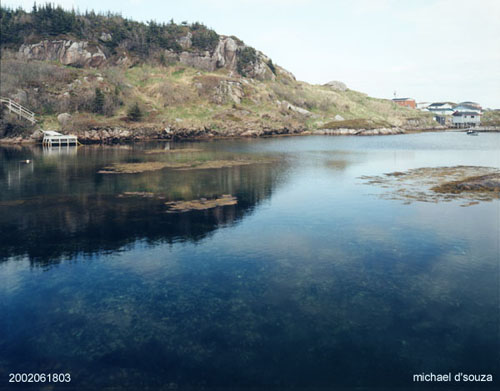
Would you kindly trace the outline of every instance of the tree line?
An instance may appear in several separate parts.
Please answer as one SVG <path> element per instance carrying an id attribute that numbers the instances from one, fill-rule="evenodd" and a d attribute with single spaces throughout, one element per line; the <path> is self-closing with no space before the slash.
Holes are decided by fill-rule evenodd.
<path id="1" fill-rule="evenodd" d="M 154 50 L 160 48 L 179 52 L 183 50 L 177 40 L 191 32 L 192 47 L 196 49 L 213 51 L 219 40 L 219 35 L 213 30 L 198 22 L 191 24 L 184 22 L 177 24 L 172 20 L 167 23 L 160 23 L 153 21 L 146 23 L 136 22 L 123 17 L 119 14 L 98 14 L 93 11 L 87 11 L 83 13 L 73 10 L 69 11 L 50 3 L 39 5 L 35 3 L 30 13 L 21 8 L 11 9 L 0 5 L 0 46 L 15 48 L 26 42 L 63 36 L 75 39 L 83 39 L 91 41 L 98 41 L 102 32 L 111 34 L 111 38 L 101 43 L 113 52 L 120 47 L 131 51 L 141 56 L 147 56 Z"/>

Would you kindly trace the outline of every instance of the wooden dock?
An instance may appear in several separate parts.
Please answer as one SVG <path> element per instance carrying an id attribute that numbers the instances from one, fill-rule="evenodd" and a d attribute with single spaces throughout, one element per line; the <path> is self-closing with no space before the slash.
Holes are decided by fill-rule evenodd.
<path id="1" fill-rule="evenodd" d="M 49 147 L 57 146 L 59 147 L 72 145 L 77 146 L 80 144 L 76 135 L 64 135 L 55 131 L 42 131 L 44 136 L 43 138 L 42 145 Z M 10 113 L 14 113 L 19 117 L 27 120 L 33 124 L 37 122 L 35 118 L 35 113 L 29 110 L 16 102 L 10 98 L 0 97 L 0 105 L 4 105 L 8 109 Z"/>
<path id="2" fill-rule="evenodd" d="M 77 146 L 79 143 L 76 135 L 64 135 L 60 133 L 53 131 L 42 131 L 44 135 L 42 142 L 43 146 L 51 147 L 56 146 L 68 146 L 72 145 Z"/>

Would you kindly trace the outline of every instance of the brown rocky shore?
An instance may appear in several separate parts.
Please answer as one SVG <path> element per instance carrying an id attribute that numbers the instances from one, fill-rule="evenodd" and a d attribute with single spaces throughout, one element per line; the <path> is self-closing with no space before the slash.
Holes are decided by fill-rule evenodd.
<path id="1" fill-rule="evenodd" d="M 105 127 L 97 127 L 85 130 L 61 132 L 65 134 L 74 134 L 82 144 L 112 144 L 159 140 L 171 141 L 178 140 L 196 140 L 238 138 L 268 137 L 279 136 L 305 135 L 360 136 L 395 135 L 418 132 L 444 130 L 438 127 L 430 129 L 405 129 L 400 127 L 367 129 L 349 129 L 345 128 L 335 129 L 307 130 L 300 127 L 265 128 L 246 128 L 220 129 L 200 128 L 180 128 L 174 129 L 169 127 L 163 128 L 152 126 L 144 126 L 135 128 Z M 0 138 L 0 144 L 33 144 L 40 143 L 44 134 L 38 129 L 30 133 L 19 134 L 14 136 Z"/>
<path id="2" fill-rule="evenodd" d="M 249 137 L 264 137 L 288 135 L 311 134 L 300 128 L 290 128 L 286 127 L 275 129 L 271 128 L 253 129 L 216 130 L 208 128 L 183 128 L 173 129 L 171 128 L 143 127 L 135 129 L 116 127 L 100 127 L 82 131 L 62 132 L 69 134 L 73 134 L 77 136 L 79 141 L 84 144 L 111 144 L 127 142 L 134 142 L 158 140 L 190 140 L 224 138 Z M 8 137 L 0 138 L 0 144 L 32 144 L 41 142 L 43 135 L 40 130 L 35 130 L 33 133 Z"/>

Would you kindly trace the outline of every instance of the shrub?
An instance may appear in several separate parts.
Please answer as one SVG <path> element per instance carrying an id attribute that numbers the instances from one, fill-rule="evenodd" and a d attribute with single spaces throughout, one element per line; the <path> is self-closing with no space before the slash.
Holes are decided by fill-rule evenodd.
<path id="1" fill-rule="evenodd" d="M 209 96 L 213 94 L 215 90 L 220 84 L 220 82 L 225 79 L 220 77 L 212 75 L 201 75 L 203 76 L 198 76 L 193 79 L 198 85 L 198 94 L 201 96 Z"/>
<path id="2" fill-rule="evenodd" d="M 105 98 L 105 97 L 103 93 L 100 88 L 96 88 L 95 91 L 95 95 L 93 103 L 92 111 L 95 113 L 102 114 L 104 110 Z"/>
<path id="3" fill-rule="evenodd" d="M 268 66 L 275 76 L 276 74 L 276 68 L 271 59 L 269 59 L 269 61 L 267 63 Z"/>
<path id="4" fill-rule="evenodd" d="M 199 28 L 194 30 L 192 34 L 192 46 L 199 49 L 203 50 L 214 51 L 219 41 L 219 35 L 215 31 L 205 28 Z"/>
<path id="5" fill-rule="evenodd" d="M 239 73 L 243 76 L 247 76 L 248 71 L 257 61 L 257 54 L 255 49 L 251 47 L 246 47 L 242 49 L 238 49 L 237 54 L 237 69 Z"/>
<path id="6" fill-rule="evenodd" d="M 138 122 L 142 120 L 143 116 L 143 113 L 137 101 L 135 104 L 130 107 L 127 113 L 127 118 L 131 121 Z"/>
<path id="7" fill-rule="evenodd" d="M 159 61 L 160 65 L 165 66 L 167 65 L 167 61 L 165 56 L 164 53 L 161 53 L 159 59 Z"/>
<path id="8" fill-rule="evenodd" d="M 231 35 L 230 38 L 232 38 L 237 44 L 238 45 L 242 46 L 243 44 L 244 46 L 244 42 L 240 39 L 237 37 L 233 35 Z"/>
<path id="9" fill-rule="evenodd" d="M 166 79 L 164 82 L 157 86 L 156 90 L 161 96 L 161 100 L 164 106 L 164 107 L 172 105 L 181 104 L 191 101 L 195 98 L 195 93 L 190 87 L 183 84 L 177 84 L 172 82 Z"/>

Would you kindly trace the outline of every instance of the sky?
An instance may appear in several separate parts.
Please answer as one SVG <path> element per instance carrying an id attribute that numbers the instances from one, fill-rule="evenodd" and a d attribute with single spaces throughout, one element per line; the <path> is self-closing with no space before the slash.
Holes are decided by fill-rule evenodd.
<path id="1" fill-rule="evenodd" d="M 500 0 L 249 0 L 51 0 L 67 9 L 111 11 L 139 21 L 167 22 L 172 18 L 177 22 L 202 22 L 220 34 L 234 35 L 272 58 L 273 62 L 290 71 L 300 80 L 316 84 L 323 84 L 332 80 L 342 81 L 350 88 L 381 98 L 408 97 L 421 101 L 476 101 L 486 108 L 500 108 Z M 33 0 L 2 0 L 3 5 L 32 9 Z"/>

